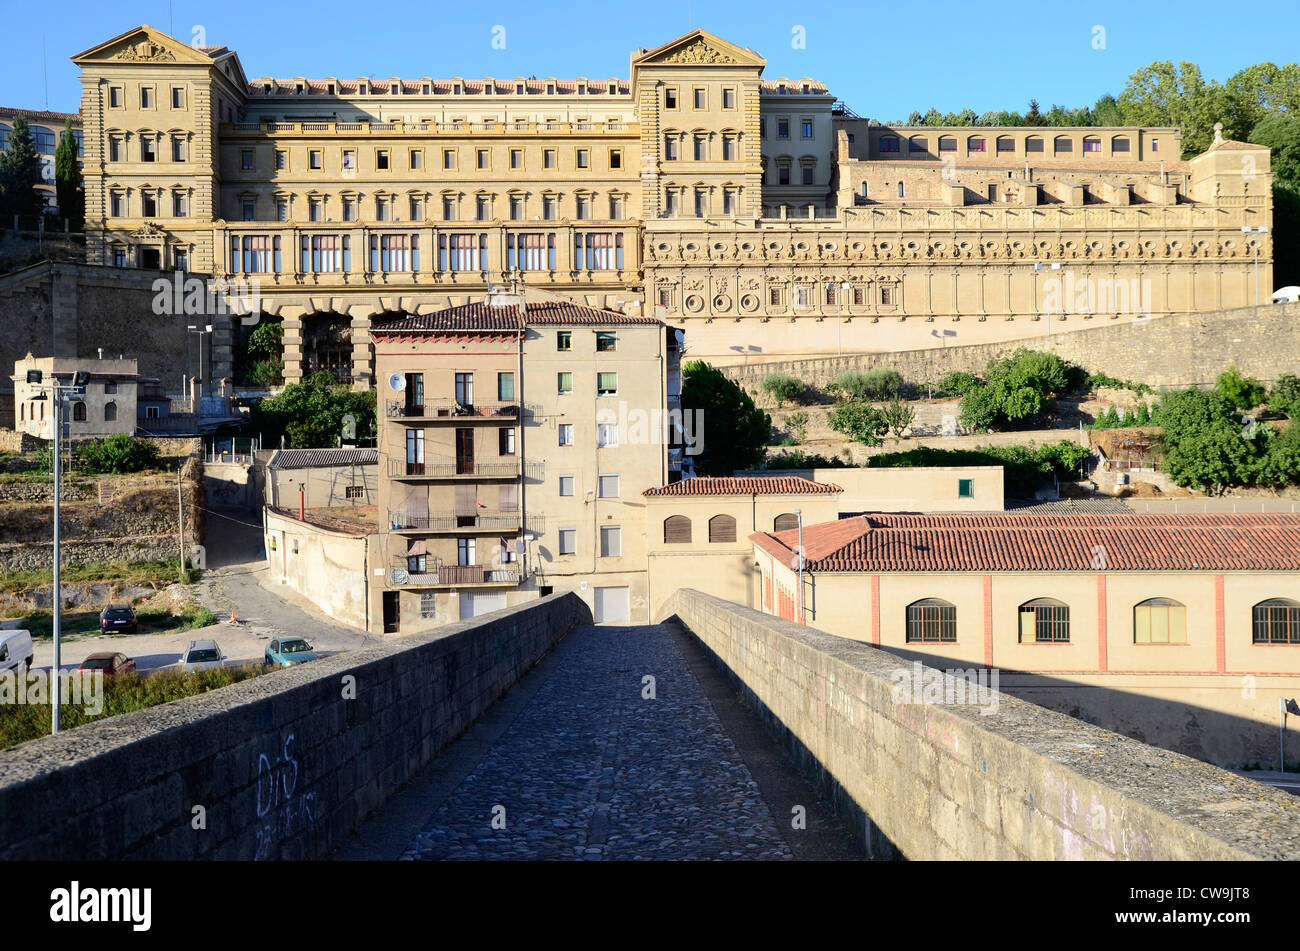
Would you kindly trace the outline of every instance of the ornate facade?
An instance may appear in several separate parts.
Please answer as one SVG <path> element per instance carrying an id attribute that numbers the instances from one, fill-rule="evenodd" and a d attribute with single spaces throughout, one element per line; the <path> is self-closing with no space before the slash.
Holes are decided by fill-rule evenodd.
<path id="1" fill-rule="evenodd" d="M 373 380 L 370 322 L 382 315 L 430 313 L 478 299 L 492 286 L 536 287 L 591 305 L 655 317 L 684 328 L 693 354 L 721 362 L 786 355 L 908 349 L 1080 329 L 1097 320 L 1134 319 L 1268 302 L 1271 285 L 1271 185 L 1268 149 L 1219 139 L 1204 155 L 1182 161 L 1178 129 L 888 128 L 859 119 L 815 80 L 763 79 L 764 59 L 701 30 L 631 56 L 630 79 L 250 79 L 227 47 L 194 48 L 143 26 L 74 57 L 81 69 L 90 262 L 257 278 L 264 312 L 283 321 L 287 379 L 322 367 L 365 387 Z"/>

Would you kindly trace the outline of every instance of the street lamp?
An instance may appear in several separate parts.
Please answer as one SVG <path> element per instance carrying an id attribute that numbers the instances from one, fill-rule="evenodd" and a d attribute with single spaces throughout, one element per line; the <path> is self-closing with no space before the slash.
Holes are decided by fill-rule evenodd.
<path id="1" fill-rule="evenodd" d="M 1046 334 L 1050 339 L 1051 322 L 1051 314 L 1046 314 Z M 1034 271 L 1042 271 L 1046 266 L 1044 262 L 1034 262 Z M 1055 271 L 1060 269 L 1060 262 L 1050 262 L 1050 269 Z M 1037 292 L 1036 290 L 1035 302 L 1037 310 Z M 1064 301 L 1062 297 L 1063 306 Z"/>
<path id="2" fill-rule="evenodd" d="M 52 631 L 53 649 L 51 685 L 51 734 L 58 733 L 60 728 L 61 686 L 60 674 L 61 606 L 61 521 L 61 444 L 64 422 L 64 404 L 69 396 L 83 395 L 90 376 L 89 371 L 73 371 L 71 384 L 61 384 L 51 368 L 50 381 L 45 384 L 41 370 L 27 370 L 26 382 L 48 393 L 53 405 L 53 500 Z"/>
<path id="3" fill-rule="evenodd" d="M 213 331 L 213 324 L 207 324 L 203 326 L 188 325 L 188 331 L 199 335 L 199 407 L 196 413 L 196 422 L 202 411 L 202 400 L 204 393 L 205 375 L 203 357 L 203 337 Z"/>
<path id="4" fill-rule="evenodd" d="M 795 509 L 794 513 L 797 519 L 798 529 L 798 543 L 797 560 L 798 580 L 797 623 L 804 624 L 804 603 L 803 580 L 804 554 L 801 509 Z"/>
<path id="5" fill-rule="evenodd" d="M 839 286 L 839 292 L 836 296 L 837 306 L 837 357 L 842 356 L 841 338 L 842 320 L 841 320 L 843 296 L 851 290 L 851 284 L 847 282 L 842 282 Z M 828 290 L 833 289 L 836 283 L 832 281 L 825 284 Z"/>
<path id="6" fill-rule="evenodd" d="M 1258 307 L 1260 302 L 1259 297 L 1259 243 L 1257 240 L 1254 245 L 1254 266 L 1255 288 L 1255 306 Z M 1252 233 L 1261 235 L 1267 234 L 1269 230 L 1267 226 L 1259 226 L 1253 229 L 1249 226 L 1242 226 L 1241 230 L 1243 234 L 1248 235 Z"/>

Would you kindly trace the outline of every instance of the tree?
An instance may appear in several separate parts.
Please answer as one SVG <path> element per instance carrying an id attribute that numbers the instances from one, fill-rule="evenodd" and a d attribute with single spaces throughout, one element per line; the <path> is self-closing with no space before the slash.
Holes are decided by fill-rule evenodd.
<path id="1" fill-rule="evenodd" d="M 884 413 L 867 403 L 848 401 L 838 403 L 828 414 L 828 422 L 831 428 L 852 440 L 867 446 L 878 445 L 889 429 Z"/>
<path id="2" fill-rule="evenodd" d="M 1293 189 L 1300 189 L 1300 117 L 1289 114 L 1274 114 L 1262 119 L 1250 132 L 1249 141 L 1255 144 L 1268 146 L 1271 151 L 1270 164 L 1275 186 L 1282 186 Z"/>
<path id="3" fill-rule="evenodd" d="M 124 474 L 142 471 L 156 466 L 160 451 L 154 443 L 129 436 L 124 433 L 118 433 L 102 439 L 88 441 L 77 446 L 72 454 L 77 468 L 86 473 Z"/>
<path id="4" fill-rule="evenodd" d="M 940 392 L 946 395 L 963 397 L 981 383 L 974 374 L 963 371 L 951 371 L 942 377 L 937 387 Z"/>
<path id="5" fill-rule="evenodd" d="M 809 421 L 809 416 L 807 412 L 800 410 L 801 411 L 792 412 L 787 415 L 785 421 L 785 425 L 787 429 L 795 438 L 797 442 L 802 443 L 806 441 L 807 431 L 807 425 Z"/>
<path id="6" fill-rule="evenodd" d="M 775 399 L 778 407 L 782 406 L 787 401 L 792 402 L 800 396 L 806 388 L 805 384 L 797 378 L 787 374 L 772 374 L 766 377 L 762 385 L 765 392 Z"/>
<path id="7" fill-rule="evenodd" d="M 340 385 L 328 371 L 321 371 L 296 384 L 289 384 L 278 396 L 262 400 L 255 410 L 253 422 L 273 445 L 283 434 L 292 448 L 326 448 L 336 446 L 344 432 L 344 416 L 352 415 L 357 434 L 373 433 L 375 424 L 375 390 L 354 391 L 345 385 Z"/>
<path id="8" fill-rule="evenodd" d="M 703 430 L 702 454 L 696 458 L 696 470 L 704 475 L 731 476 L 737 469 L 752 469 L 761 464 L 765 451 L 764 447 L 771 433 L 771 420 L 769 414 L 757 408 L 749 394 L 704 361 L 690 361 L 684 366 L 681 402 L 684 413 L 696 411 L 702 414 Z"/>
<path id="9" fill-rule="evenodd" d="M 963 427 L 972 432 L 986 432 L 993 428 L 999 417 L 1000 399 L 995 387 L 987 384 L 979 384 L 969 389 L 963 396 L 959 419 Z"/>
<path id="10" fill-rule="evenodd" d="M 84 191 L 80 169 L 78 165 L 79 147 L 73 132 L 72 121 L 68 119 L 58 145 L 55 157 L 56 198 L 60 216 L 68 220 L 71 230 L 80 231 L 84 226 Z"/>
<path id="11" fill-rule="evenodd" d="M 904 432 L 913 422 L 916 414 L 915 409 L 902 401 L 896 392 L 882 410 L 885 422 L 890 432 L 897 438 L 901 438 Z"/>
<path id="12" fill-rule="evenodd" d="M 1253 434 L 1243 427 L 1231 400 L 1218 390 L 1188 389 L 1165 394 L 1161 399 L 1159 413 L 1164 451 L 1164 469 L 1177 484 L 1219 494 L 1227 487 L 1255 482 L 1260 472 L 1262 442 L 1266 442 L 1267 436 L 1260 436 L 1267 428 L 1257 428 Z"/>
<path id="13" fill-rule="evenodd" d="M 1030 99 L 1030 108 L 1023 118 L 1023 124 L 1027 126 L 1043 126 L 1047 124 L 1040 111 L 1039 102 L 1035 99 Z"/>
<path id="14" fill-rule="evenodd" d="M 273 386 L 282 383 L 283 365 L 280 355 L 282 351 L 283 325 L 279 320 L 269 320 L 264 317 L 247 335 L 241 346 L 235 346 L 233 375 L 240 385 L 262 386 Z"/>
<path id="15" fill-rule="evenodd" d="M 1232 402 L 1233 406 L 1240 409 L 1251 409 L 1265 402 L 1266 390 L 1262 383 L 1256 379 L 1248 377 L 1243 378 L 1234 366 L 1218 377 L 1216 390 Z"/>
<path id="16" fill-rule="evenodd" d="M 1269 395 L 1268 408 L 1273 412 L 1283 414 L 1295 421 L 1300 414 L 1300 377 L 1293 374 L 1282 374 L 1277 378 Z M 1293 424 L 1292 428 L 1299 428 Z"/>
<path id="17" fill-rule="evenodd" d="M 9 148 L 0 153 L 0 222 L 7 226 L 12 215 L 27 217 L 41 214 L 44 203 L 37 186 L 41 178 L 39 162 L 33 135 L 24 115 L 20 114 L 14 118 L 9 138 Z"/>

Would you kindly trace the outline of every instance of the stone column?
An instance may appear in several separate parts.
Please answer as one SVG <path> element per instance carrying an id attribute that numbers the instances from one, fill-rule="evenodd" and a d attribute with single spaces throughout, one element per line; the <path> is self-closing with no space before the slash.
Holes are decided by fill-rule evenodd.
<path id="1" fill-rule="evenodd" d="M 369 334 L 371 318 L 377 316 L 382 312 L 382 308 L 370 305 L 354 305 L 349 312 L 351 318 L 352 366 L 352 389 L 364 391 L 374 387 L 373 370 L 373 346 Z"/>
<path id="2" fill-rule="evenodd" d="M 280 310 L 283 330 L 282 347 L 282 356 L 284 367 L 284 382 L 287 384 L 300 382 L 303 377 L 303 336 L 305 312 L 303 307 L 285 307 Z"/>

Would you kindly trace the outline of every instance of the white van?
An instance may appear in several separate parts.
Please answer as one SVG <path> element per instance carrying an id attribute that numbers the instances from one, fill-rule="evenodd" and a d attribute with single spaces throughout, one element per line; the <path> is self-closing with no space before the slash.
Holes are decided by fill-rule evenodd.
<path id="1" fill-rule="evenodd" d="M 33 643 L 29 630 L 8 630 L 0 632 L 0 673 L 13 670 L 20 674 L 25 673 L 31 666 L 33 659 Z"/>

